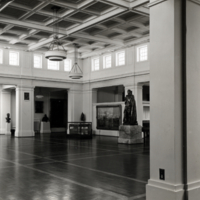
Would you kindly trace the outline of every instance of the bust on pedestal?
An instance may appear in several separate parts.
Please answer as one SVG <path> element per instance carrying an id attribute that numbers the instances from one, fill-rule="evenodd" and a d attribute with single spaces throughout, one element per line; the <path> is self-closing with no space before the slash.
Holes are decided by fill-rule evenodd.
<path id="1" fill-rule="evenodd" d="M 118 143 L 125 143 L 129 144 L 138 143 L 143 143 L 142 132 L 142 126 L 138 125 L 137 120 L 136 105 L 134 97 L 131 90 L 128 90 L 128 95 L 126 95 L 125 100 L 125 107 L 124 112 L 123 125 L 120 125 L 119 128 L 119 134 Z"/>
<path id="2" fill-rule="evenodd" d="M 51 133 L 50 124 L 49 119 L 46 114 L 45 114 L 43 118 L 42 119 L 40 127 L 40 133 Z"/>

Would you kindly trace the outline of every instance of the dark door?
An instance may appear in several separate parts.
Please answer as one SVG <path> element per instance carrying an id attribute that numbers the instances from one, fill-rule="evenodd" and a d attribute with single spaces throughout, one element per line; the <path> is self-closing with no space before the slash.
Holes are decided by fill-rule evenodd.
<path id="1" fill-rule="evenodd" d="M 63 99 L 52 99 L 50 100 L 51 106 L 51 111 L 50 116 L 51 128 L 66 127 L 67 121 L 67 100 Z"/>

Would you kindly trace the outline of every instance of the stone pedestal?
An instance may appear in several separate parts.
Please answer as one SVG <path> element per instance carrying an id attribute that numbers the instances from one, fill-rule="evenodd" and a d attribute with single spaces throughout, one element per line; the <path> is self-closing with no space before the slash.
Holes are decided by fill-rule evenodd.
<path id="1" fill-rule="evenodd" d="M 9 135 L 11 134 L 11 123 L 6 123 L 6 134 Z"/>
<path id="2" fill-rule="evenodd" d="M 130 144 L 139 143 L 143 143 L 142 132 L 142 126 L 138 125 L 120 125 L 119 128 L 119 134 L 118 143 L 125 143 Z"/>
<path id="3" fill-rule="evenodd" d="M 51 133 L 50 124 L 50 122 L 41 122 L 40 129 L 40 133 Z"/>

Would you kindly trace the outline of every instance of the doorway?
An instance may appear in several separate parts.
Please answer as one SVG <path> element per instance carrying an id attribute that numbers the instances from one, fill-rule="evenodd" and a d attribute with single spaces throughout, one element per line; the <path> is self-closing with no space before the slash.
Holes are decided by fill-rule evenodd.
<path id="1" fill-rule="evenodd" d="M 67 124 L 67 100 L 65 99 L 50 99 L 50 120 L 51 128 L 66 128 Z"/>

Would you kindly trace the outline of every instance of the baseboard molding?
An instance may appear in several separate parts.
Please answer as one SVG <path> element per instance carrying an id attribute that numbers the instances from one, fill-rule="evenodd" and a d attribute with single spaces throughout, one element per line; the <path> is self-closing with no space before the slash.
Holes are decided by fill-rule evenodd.
<path id="1" fill-rule="evenodd" d="M 184 185 L 182 184 L 175 184 L 165 183 L 161 181 L 153 180 L 149 180 L 147 185 L 146 188 L 146 200 L 166 200 L 183 200 L 184 196 Z"/>
<path id="2" fill-rule="evenodd" d="M 34 137 L 35 133 L 34 131 L 26 130 L 16 130 L 15 133 L 15 137 Z"/>

